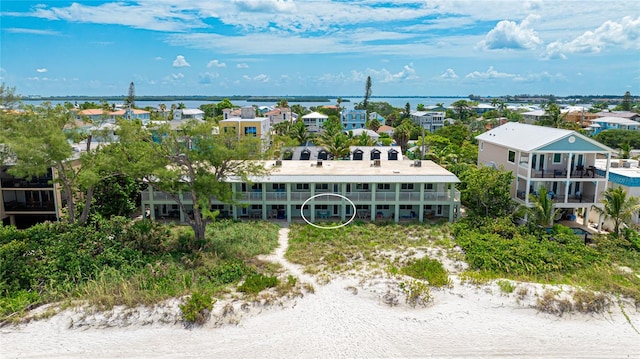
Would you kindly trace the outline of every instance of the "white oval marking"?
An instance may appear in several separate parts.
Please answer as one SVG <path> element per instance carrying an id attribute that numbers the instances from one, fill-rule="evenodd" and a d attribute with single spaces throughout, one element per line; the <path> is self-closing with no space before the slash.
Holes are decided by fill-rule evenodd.
<path id="1" fill-rule="evenodd" d="M 335 193 L 321 193 L 310 197 L 306 200 L 303 203 L 300 210 L 301 211 L 301 215 L 304 221 L 310 225 L 320 229 L 337 229 L 347 225 L 355 219 L 356 215 L 356 205 L 350 199 L 345 196 Z M 320 226 L 310 222 L 304 215 L 304 206 L 311 200 L 315 198 L 321 196 L 330 196 L 342 198 L 349 202 L 349 203 L 354 209 L 352 217 L 346 222 L 340 225 L 336 226 L 326 227 L 328 226 Z"/>

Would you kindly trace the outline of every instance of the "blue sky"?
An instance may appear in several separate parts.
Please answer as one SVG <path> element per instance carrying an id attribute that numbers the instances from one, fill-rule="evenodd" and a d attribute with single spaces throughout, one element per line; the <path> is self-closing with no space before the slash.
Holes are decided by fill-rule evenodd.
<path id="1" fill-rule="evenodd" d="M 1 0 L 0 80 L 25 95 L 125 95 L 132 80 L 139 95 L 363 95 L 367 76 L 372 76 L 372 95 L 390 96 L 487 95 L 524 94 L 586 95 L 640 93 L 640 1 L 554 1 L 540 0 L 518 1 L 444 0 L 436 1 L 318 0 L 206 0 L 48 1 Z"/>

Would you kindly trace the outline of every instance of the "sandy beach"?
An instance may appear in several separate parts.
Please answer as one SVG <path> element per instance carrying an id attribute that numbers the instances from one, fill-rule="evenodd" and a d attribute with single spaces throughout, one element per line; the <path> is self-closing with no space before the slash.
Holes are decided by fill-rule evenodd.
<path id="1" fill-rule="evenodd" d="M 48 319 L 0 328 L 0 350 L 3 358 L 337 358 L 345 357 L 378 358 L 434 357 L 439 358 L 484 358 L 507 357 L 530 358 L 640 358 L 640 312 L 628 302 L 621 309 L 615 301 L 605 313 L 597 314 L 570 313 L 560 316 L 540 312 L 533 307 L 544 291 L 552 289 L 564 293 L 572 290 L 529 283 L 513 283 L 519 288 L 528 288 L 507 294 L 501 291 L 496 283 L 477 285 L 462 282 L 456 275 L 452 275 L 453 285 L 449 288 L 432 290 L 433 299 L 425 306 L 412 307 L 405 303 L 396 278 L 359 276 L 344 276 L 332 278 L 327 284 L 318 284 L 313 277 L 303 274 L 298 266 L 283 260 L 287 229 L 281 231 L 281 246 L 268 259 L 280 262 L 287 271 L 314 285 L 315 293 L 305 292 L 303 296 L 274 302 L 246 303 L 239 300 L 216 302 L 210 321 L 202 327 L 187 329 L 180 323 L 176 300 L 157 308 L 116 309 L 108 313 L 88 313 L 81 309 L 64 311 Z"/>

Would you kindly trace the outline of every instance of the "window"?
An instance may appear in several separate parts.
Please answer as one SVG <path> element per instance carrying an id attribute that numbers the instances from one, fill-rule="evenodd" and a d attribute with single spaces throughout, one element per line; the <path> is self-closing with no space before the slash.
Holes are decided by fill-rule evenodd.
<path id="1" fill-rule="evenodd" d="M 553 159 L 553 163 L 556 164 L 560 164 L 562 161 L 562 154 L 560 153 L 554 153 Z"/>
<path id="2" fill-rule="evenodd" d="M 253 205 L 250 207 L 254 210 L 261 210 L 262 208 L 262 206 L 260 205 Z"/>
<path id="3" fill-rule="evenodd" d="M 369 190 L 369 184 L 365 183 L 358 183 L 360 184 L 356 184 L 356 189 L 359 190 Z"/>
<path id="4" fill-rule="evenodd" d="M 326 210 L 328 209 L 328 205 L 316 205 L 315 208 L 317 210 Z"/>
<path id="5" fill-rule="evenodd" d="M 295 205 L 295 209 L 297 210 L 301 210 L 302 209 L 302 205 Z"/>
<path id="6" fill-rule="evenodd" d="M 390 190 L 390 184 L 386 183 L 387 184 L 378 184 L 377 187 L 378 190 Z"/>
<path id="7" fill-rule="evenodd" d="M 252 188 L 253 191 L 261 191 L 262 189 L 262 184 L 253 184 L 251 188 Z"/>
<path id="8" fill-rule="evenodd" d="M 326 183 L 317 183 L 316 186 L 316 190 L 328 190 L 328 184 Z"/>
<path id="9" fill-rule="evenodd" d="M 515 159 L 516 155 L 515 151 L 509 150 L 508 153 L 508 162 L 513 163 L 515 163 Z"/>
<path id="10" fill-rule="evenodd" d="M 299 183 L 297 184 L 296 185 L 296 189 L 299 190 L 309 190 L 309 184 L 307 183 Z"/>
<path id="11" fill-rule="evenodd" d="M 369 205 L 356 205 L 356 210 L 367 210 L 369 209 Z"/>
<path id="12" fill-rule="evenodd" d="M 433 190 L 434 188 L 432 183 L 426 183 L 428 184 L 424 184 L 426 185 L 424 186 L 426 190 Z"/>
<path id="13" fill-rule="evenodd" d="M 401 189 L 406 190 L 413 190 L 414 188 L 414 184 L 410 183 L 405 183 L 401 184 Z"/>
<path id="14" fill-rule="evenodd" d="M 413 206 L 411 205 L 401 205 L 400 204 L 399 209 L 404 210 L 412 210 L 413 208 Z"/>
<path id="15" fill-rule="evenodd" d="M 211 206 L 211 210 L 222 210 L 224 209 L 224 205 L 222 204 L 212 204 Z"/>
<path id="16" fill-rule="evenodd" d="M 378 205 L 375 207 L 379 210 L 386 210 L 390 209 L 390 206 L 388 205 Z"/>
<path id="17" fill-rule="evenodd" d="M 255 137 L 257 133 L 257 128 L 255 127 L 245 127 L 244 130 L 244 134 L 246 135 Z"/>
<path id="18" fill-rule="evenodd" d="M 273 184 L 272 185 L 272 189 L 275 190 L 285 190 L 285 184 L 283 183 L 275 183 Z"/>
<path id="19" fill-rule="evenodd" d="M 480 151 L 483 151 L 483 147 L 484 143 L 482 141 L 479 143 L 479 147 Z"/>

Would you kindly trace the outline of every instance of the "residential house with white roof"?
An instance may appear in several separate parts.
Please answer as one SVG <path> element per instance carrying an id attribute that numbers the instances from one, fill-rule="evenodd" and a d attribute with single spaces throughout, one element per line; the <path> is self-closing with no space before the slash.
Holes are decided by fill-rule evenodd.
<path id="1" fill-rule="evenodd" d="M 628 159 L 614 159 L 610 161 L 609 174 L 608 188 L 612 188 L 620 187 L 626 192 L 628 197 L 640 197 L 640 168 L 638 160 Z M 604 159 L 597 159 L 595 162 L 596 172 L 602 176 L 606 172 L 607 161 Z M 601 219 L 595 211 L 588 219 L 595 223 L 600 223 Z M 640 225 L 640 219 L 639 212 L 635 212 L 632 217 L 632 221 L 637 225 Z M 613 228 L 613 223 L 605 223 L 605 227 Z"/>
<path id="2" fill-rule="evenodd" d="M 460 214 L 460 195 L 454 184 L 460 182 L 455 175 L 431 161 L 410 161 L 406 160 L 392 161 L 329 161 L 317 160 L 285 161 L 280 160 L 262 162 L 271 171 L 268 175 L 250 178 L 249 183 L 237 178 L 229 178 L 237 203 L 227 204 L 214 200 L 212 210 L 219 210 L 221 215 L 237 219 L 282 219 L 288 222 L 306 219 L 312 222 L 323 221 L 347 221 L 351 219 L 400 221 L 404 220 L 420 222 L 426 220 L 442 218 L 453 222 Z M 151 186 L 142 193 L 142 207 L 150 210 L 152 218 L 171 217 L 184 221 L 186 215 L 180 211 L 176 203 L 163 193 L 154 191 Z"/>
<path id="3" fill-rule="evenodd" d="M 523 119 L 525 123 L 529 124 L 533 124 L 538 122 L 548 117 L 545 110 L 539 109 L 537 110 L 527 111 L 522 113 Z"/>
<path id="4" fill-rule="evenodd" d="M 605 117 L 599 117 L 591 120 L 588 129 L 590 129 L 594 135 L 599 133 L 605 130 L 612 129 L 616 129 L 633 130 L 637 131 L 640 130 L 640 122 L 635 121 L 630 119 L 619 117 L 612 117 L 609 116 Z"/>
<path id="5" fill-rule="evenodd" d="M 492 110 L 496 110 L 497 109 L 493 106 L 488 104 L 479 104 L 475 106 L 472 106 L 471 108 L 478 116 L 482 116 L 485 113 Z"/>
<path id="6" fill-rule="evenodd" d="M 265 117 L 256 117 L 254 108 L 249 106 L 240 108 L 240 116 L 235 115 L 237 112 L 231 109 L 223 109 L 223 120 L 219 121 L 220 132 L 231 132 L 237 134 L 238 137 L 249 136 L 262 138 L 261 139 L 266 142 L 269 138 L 270 130 L 269 118 Z"/>
<path id="7" fill-rule="evenodd" d="M 424 129 L 429 132 L 434 132 L 438 129 L 443 127 L 445 122 L 445 112 L 421 111 L 415 111 L 411 113 L 411 117 L 414 122 Z"/>
<path id="8" fill-rule="evenodd" d="M 302 116 L 302 120 L 309 133 L 317 133 L 322 131 L 324 123 L 328 120 L 328 116 L 317 112 L 312 112 Z"/>
<path id="9" fill-rule="evenodd" d="M 174 111 L 173 120 L 177 120 L 177 121 L 194 119 L 197 120 L 203 120 L 205 112 L 199 109 L 178 109 Z"/>
<path id="10" fill-rule="evenodd" d="M 478 165 L 491 166 L 513 172 L 514 178 L 511 187 L 511 193 L 514 200 L 523 205 L 532 206 L 529 194 L 536 194 L 541 186 L 546 188 L 556 208 L 582 210 L 588 213 L 592 205 L 600 206 L 601 193 L 607 188 L 612 149 L 575 131 L 509 122 L 475 137 L 479 145 Z M 602 171 L 597 171 L 595 165 L 598 157 L 607 161 Z"/>

